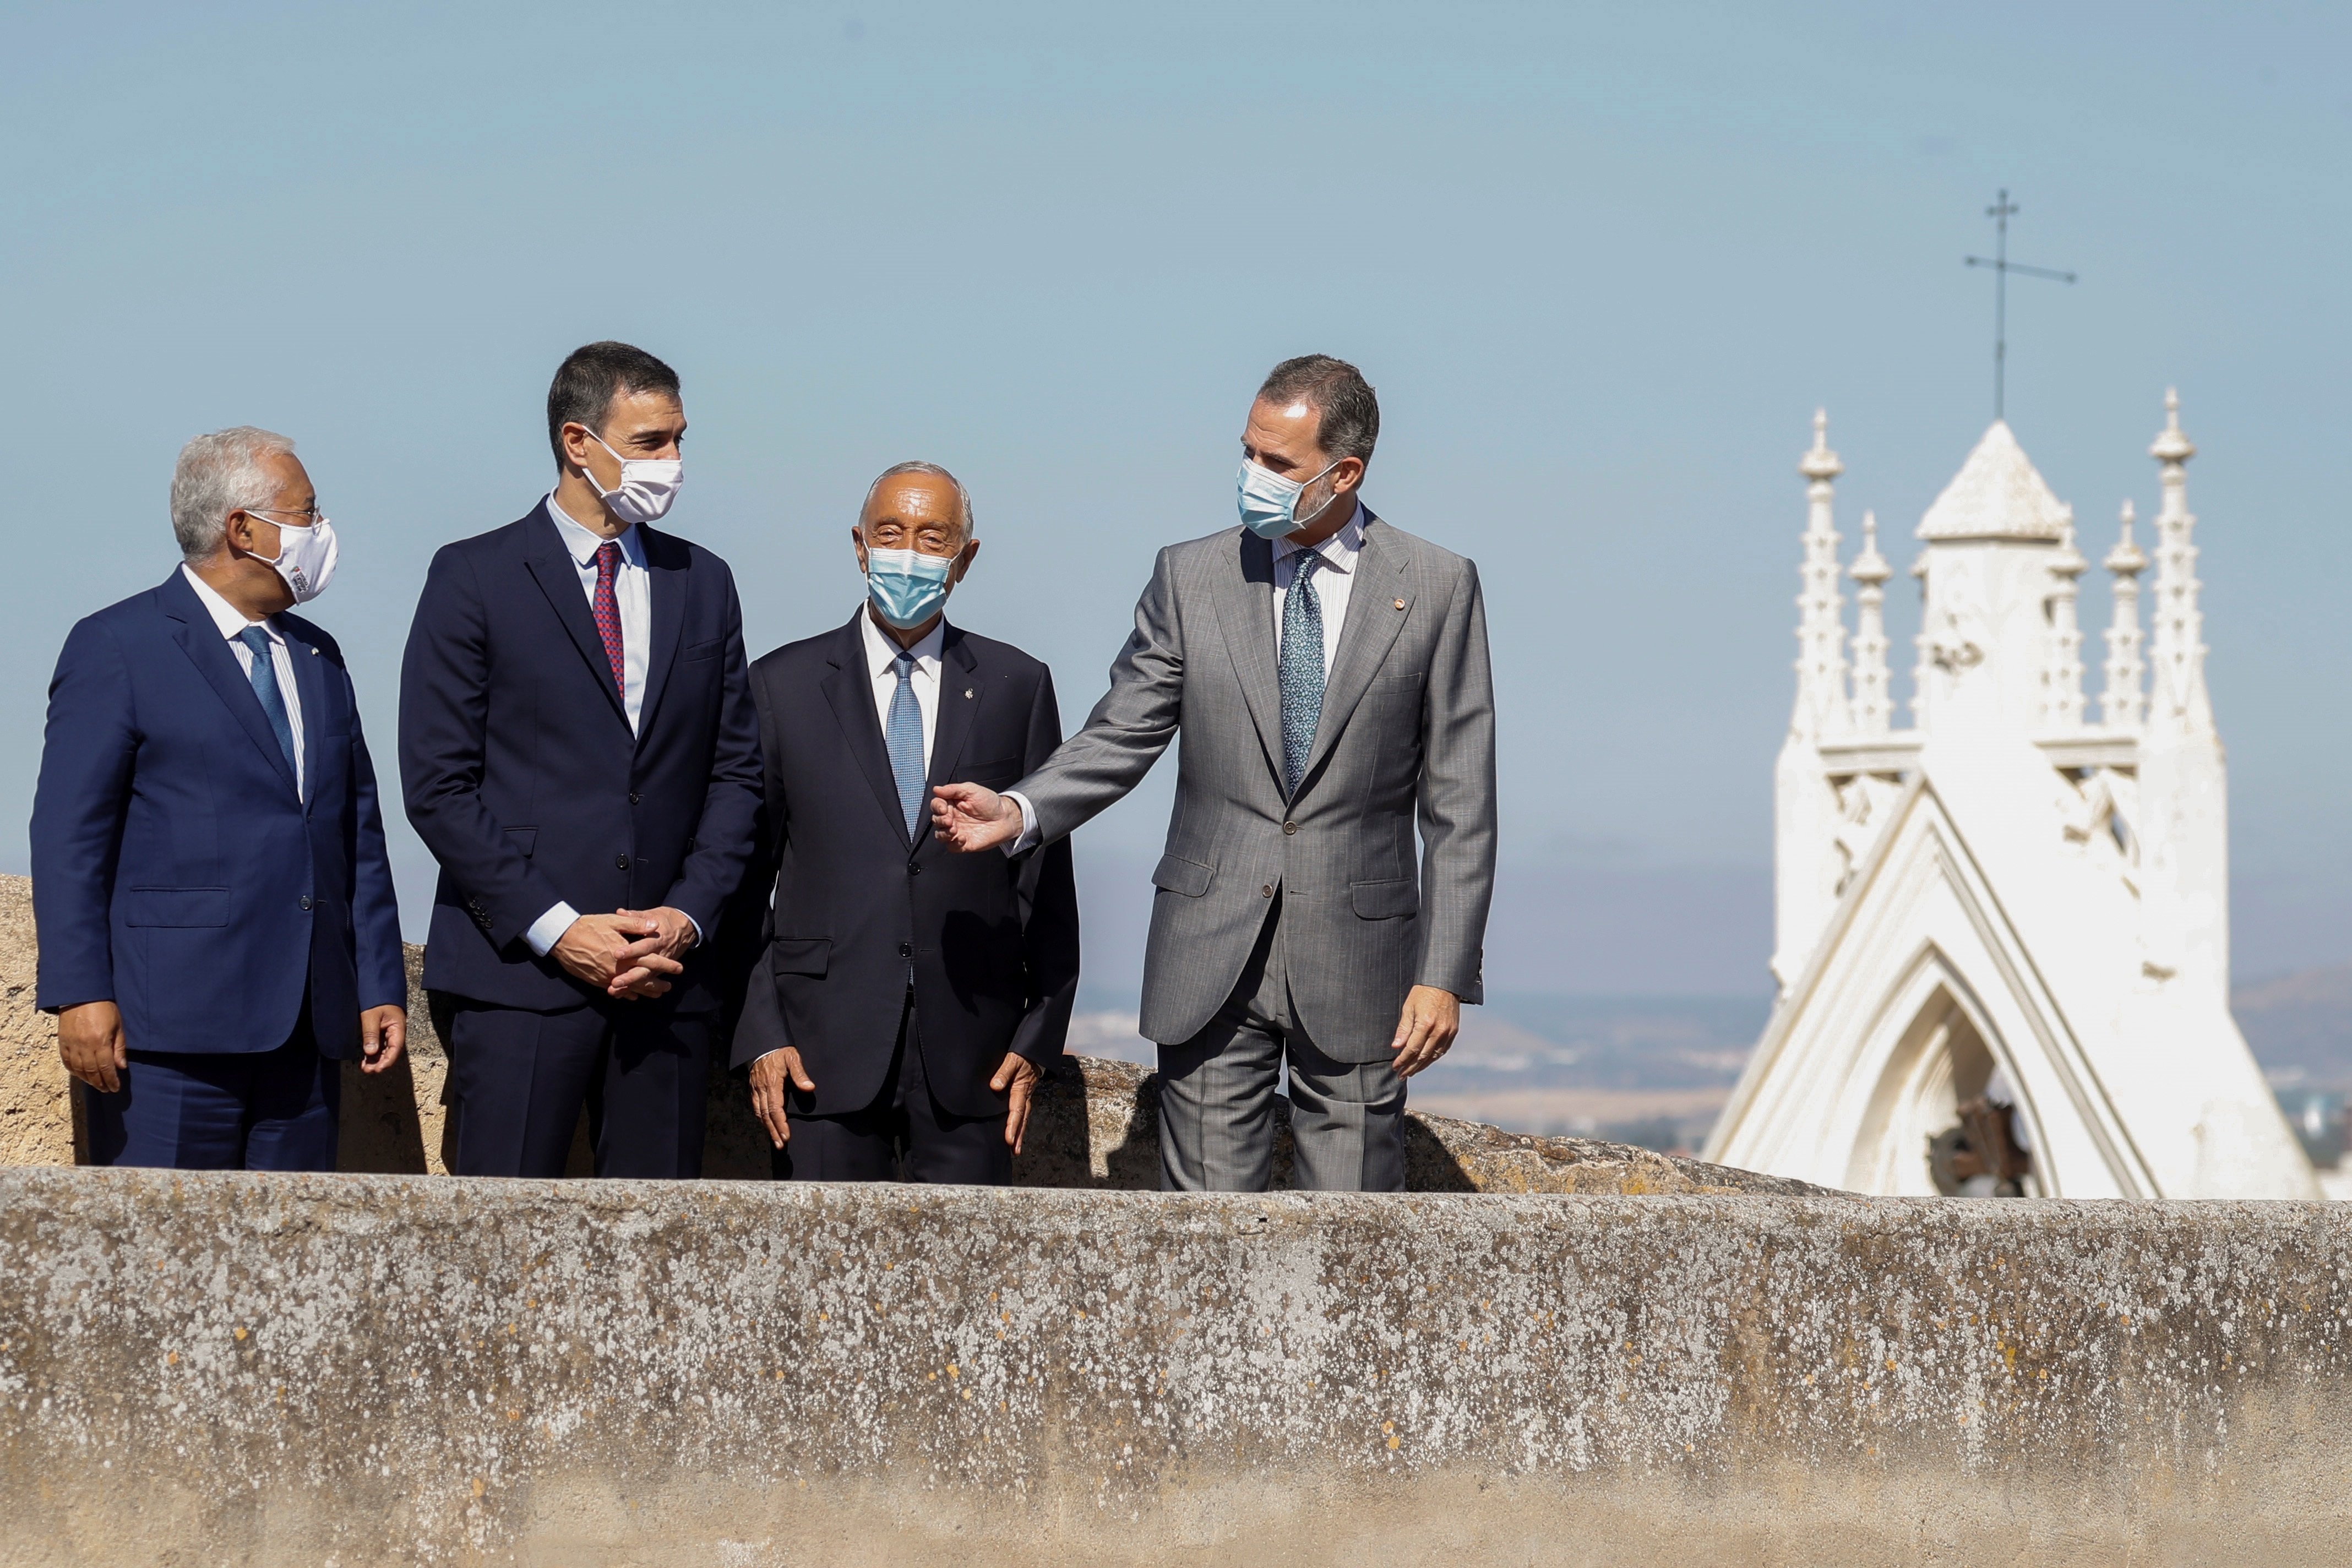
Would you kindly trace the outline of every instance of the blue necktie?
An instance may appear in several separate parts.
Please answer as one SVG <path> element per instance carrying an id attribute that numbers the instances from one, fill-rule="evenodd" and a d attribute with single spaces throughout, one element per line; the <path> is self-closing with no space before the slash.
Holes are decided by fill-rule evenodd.
<path id="1" fill-rule="evenodd" d="M 1326 680 L 1322 614 L 1311 574 L 1325 562 L 1319 552 L 1307 549 L 1292 557 L 1297 563 L 1295 579 L 1284 603 L 1279 674 L 1284 760 L 1287 795 L 1296 795 L 1311 750 L 1324 697 Z"/>
<path id="2" fill-rule="evenodd" d="M 290 772 L 295 769 L 295 752 L 289 718 L 277 678 L 271 641 L 264 628 L 250 625 L 238 637 L 251 653 L 250 682 L 279 744 Z"/>
<path id="3" fill-rule="evenodd" d="M 903 651 L 892 661 L 898 680 L 889 703 L 886 726 L 886 743 L 909 838 L 914 838 L 926 786 L 921 716 L 910 679 L 916 663 L 912 653 Z"/>

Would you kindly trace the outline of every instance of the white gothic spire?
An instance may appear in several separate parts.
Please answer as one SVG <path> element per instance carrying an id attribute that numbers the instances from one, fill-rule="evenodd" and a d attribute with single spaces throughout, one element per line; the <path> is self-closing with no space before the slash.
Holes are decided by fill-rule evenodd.
<path id="1" fill-rule="evenodd" d="M 2078 579 L 2089 564 L 2077 549 L 2072 507 L 2064 507 L 2059 553 L 2051 563 L 2052 586 L 2049 601 L 2051 637 L 2042 718 L 2045 727 L 2055 732 L 2081 728 L 2084 710 L 2084 667 L 2081 655 L 2082 636 L 2078 617 Z"/>
<path id="2" fill-rule="evenodd" d="M 2107 727 L 2120 731 L 2137 731 L 2144 712 L 2142 637 L 2138 611 L 2138 574 L 2145 569 L 2148 559 L 2133 539 L 2134 504 L 2127 499 L 2121 505 L 2119 541 L 2102 563 L 2114 575 L 2112 619 L 2105 636 L 2106 650 L 2102 697 L 2102 721 Z"/>
<path id="3" fill-rule="evenodd" d="M 1851 726 L 1845 682 L 1844 634 L 1837 549 L 1841 538 L 1832 524 L 1833 483 L 1843 467 L 1826 443 L 1826 410 L 1817 410 L 1813 422 L 1813 445 L 1800 462 L 1799 471 L 1808 481 L 1808 526 L 1802 537 L 1804 558 L 1801 572 L 1798 686 L 1791 731 L 1815 739 L 1843 733 Z"/>
<path id="4" fill-rule="evenodd" d="M 1865 511 L 1862 550 L 1848 572 L 1857 584 L 1858 626 L 1853 640 L 1853 716 L 1857 734 L 1884 735 L 1889 731 L 1891 721 L 1886 638 L 1883 618 L 1884 585 L 1893 573 L 1877 547 L 1874 512 Z"/>
<path id="5" fill-rule="evenodd" d="M 2204 656 L 2193 530 L 2196 520 L 2187 508 L 2185 464 L 2197 449 L 2179 427 L 2178 390 L 2167 389 L 2167 426 L 2148 449 L 2159 464 L 2162 497 L 2157 521 L 2149 722 L 2199 734 L 2210 733 L 2215 726 L 2204 679 Z"/>

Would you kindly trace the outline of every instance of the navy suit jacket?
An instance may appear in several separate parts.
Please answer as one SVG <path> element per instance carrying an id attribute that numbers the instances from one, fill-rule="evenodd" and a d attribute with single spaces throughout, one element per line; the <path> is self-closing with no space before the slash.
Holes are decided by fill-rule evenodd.
<path id="1" fill-rule="evenodd" d="M 509 526 L 442 547 L 432 563 L 405 650 L 400 707 L 401 768 L 408 817 L 441 866 L 424 970 L 426 987 L 493 1005 L 554 1012 L 601 995 L 526 945 L 524 932 L 559 900 L 585 914 L 670 906 L 695 919 L 704 937 L 666 999 L 625 1004 L 633 1018 L 719 1005 L 714 961 L 724 904 L 736 893 L 752 850 L 761 785 L 757 721 L 748 689 L 739 602 L 729 567 L 707 549 L 639 525 L 650 581 L 649 647 L 638 734 L 633 736 L 575 563 L 543 504 Z"/>
<path id="2" fill-rule="evenodd" d="M 303 718 L 307 802 L 246 673 L 187 579 L 177 570 L 162 584 L 82 619 L 69 633 L 54 674 L 30 837 L 38 951 L 37 1005 L 47 1010 L 110 999 L 121 1010 L 126 1047 L 144 1051 L 247 1053 L 276 1049 L 293 1035 L 307 987 L 318 1046 L 330 1058 L 358 1058 L 362 1009 L 405 1004 L 404 959 L 374 779 L 342 654 L 323 629 L 288 613 L 274 621 L 288 641 Z"/>
<path id="3" fill-rule="evenodd" d="M 929 1089 L 948 1110 L 964 1116 L 1003 1115 L 1007 1100 L 988 1084 L 1008 1050 L 1042 1063 L 1062 1052 L 1079 973 L 1078 917 L 1067 838 L 1010 859 L 1001 853 L 957 854 L 933 838 L 925 817 L 909 837 L 889 763 L 861 630 L 856 619 L 842 628 L 774 650 L 752 668 L 767 780 L 762 849 L 746 896 L 772 908 L 752 964 L 732 1058 L 739 1066 L 783 1045 L 796 1046 L 815 1085 L 815 1114 L 863 1110 L 879 1093 L 890 1063 L 911 972 L 918 1032 Z M 1045 761 L 1062 740 L 1049 668 L 1016 647 L 949 626 L 944 638 L 929 779 L 1007 786 Z"/>

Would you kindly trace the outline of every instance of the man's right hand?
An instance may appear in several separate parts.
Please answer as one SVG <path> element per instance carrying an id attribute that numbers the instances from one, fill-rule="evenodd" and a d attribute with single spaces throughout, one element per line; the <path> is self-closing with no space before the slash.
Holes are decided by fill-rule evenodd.
<path id="1" fill-rule="evenodd" d="M 1017 802 L 982 786 L 970 784 L 950 784 L 934 787 L 931 807 L 932 825 L 936 837 L 960 852 L 974 852 L 1011 843 L 1018 837 L 1024 827 L 1024 815 Z"/>
<path id="2" fill-rule="evenodd" d="M 604 914 L 578 916 L 557 941 L 550 952 L 568 972 L 599 992 L 608 992 L 616 975 L 639 966 L 655 973 L 626 993 L 633 997 L 658 997 L 670 989 L 670 981 L 660 977 L 682 973 L 683 963 L 636 945 L 660 935 L 659 923 L 644 914 Z"/>
<path id="3" fill-rule="evenodd" d="M 112 1001 L 95 1001 L 60 1009 L 58 1015 L 58 1044 L 62 1063 L 70 1075 L 93 1089 L 111 1093 L 121 1089 L 121 1074 L 127 1067 L 127 1055 L 119 1006 Z"/>
<path id="4" fill-rule="evenodd" d="M 804 1093 L 814 1092 L 815 1086 L 806 1072 L 796 1047 L 786 1047 L 764 1054 L 753 1061 L 748 1072 L 754 1113 L 769 1133 L 775 1148 L 783 1149 L 791 1137 L 786 1110 L 786 1079 Z"/>

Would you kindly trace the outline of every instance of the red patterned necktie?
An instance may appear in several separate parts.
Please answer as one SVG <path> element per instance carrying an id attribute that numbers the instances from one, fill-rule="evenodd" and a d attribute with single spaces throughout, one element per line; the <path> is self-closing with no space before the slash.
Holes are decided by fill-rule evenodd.
<path id="1" fill-rule="evenodd" d="M 625 705 L 625 668 L 622 624 L 616 603 L 614 585 L 621 552 L 618 542 L 607 542 L 600 546 L 595 556 L 597 574 L 593 609 L 594 618 L 606 652 L 616 689 Z"/>

